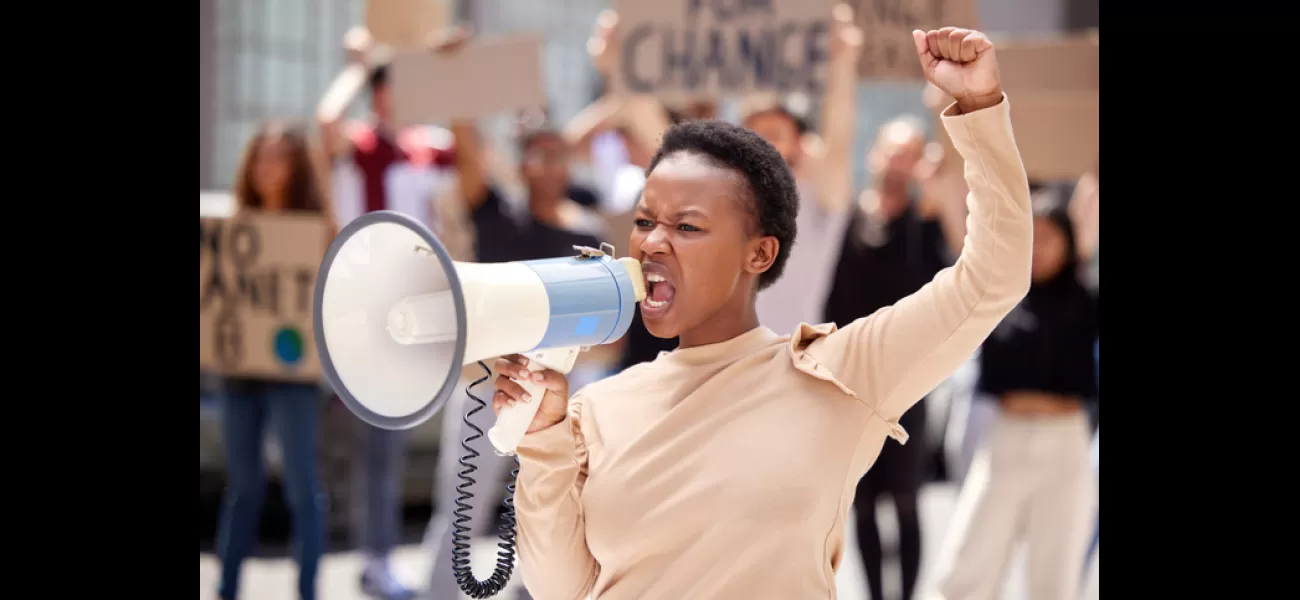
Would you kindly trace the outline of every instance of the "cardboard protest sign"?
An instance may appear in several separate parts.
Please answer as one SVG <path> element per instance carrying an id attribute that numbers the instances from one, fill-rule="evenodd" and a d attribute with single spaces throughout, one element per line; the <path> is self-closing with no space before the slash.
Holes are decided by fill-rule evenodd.
<path id="1" fill-rule="evenodd" d="M 390 65 L 393 118 L 402 126 L 445 122 L 452 119 L 470 119 L 495 115 L 520 109 L 542 107 L 547 103 L 542 73 L 542 41 L 539 36 L 529 35 L 502 38 L 473 42 L 451 54 L 445 55 L 428 51 L 411 51 L 398 54 Z"/>
<path id="2" fill-rule="evenodd" d="M 1009 93 L 1025 91 L 1093 92 L 1099 89 L 1099 44 L 1096 37 L 1088 36 L 1045 39 L 994 39 L 997 57 L 1003 86 Z"/>
<path id="3" fill-rule="evenodd" d="M 1096 168 L 1099 155 L 1099 46 L 1095 36 L 1049 40 L 994 40 L 1004 89 L 1011 104 L 1012 121 L 1018 147 L 1030 179 L 1046 181 L 1072 181 Z M 946 148 L 945 168 L 960 168 L 961 163 L 943 127 L 937 126 L 937 136 Z M 937 122 L 939 113 L 953 101 L 931 87 L 927 92 L 927 105 L 933 109 Z"/>
<path id="4" fill-rule="evenodd" d="M 1094 37 L 1076 37 L 1050 40 L 996 40 L 996 49 L 1004 89 L 1011 101 L 1013 126 L 1026 169 L 1031 178 L 1047 181 L 1074 180 L 1095 168 L 1099 153 L 1099 43 Z"/>
<path id="5" fill-rule="evenodd" d="M 1028 174 L 1031 179 L 1046 181 L 1072 181 L 1095 168 L 1099 157 L 1099 93 L 1022 92 L 1012 96 L 1012 121 L 1018 145 Z"/>
<path id="6" fill-rule="evenodd" d="M 946 26 L 970 28 L 978 28 L 978 17 L 974 0 L 860 0 L 854 4 L 856 21 L 865 36 L 858 67 L 860 79 L 891 80 L 924 80 L 911 32 L 917 29 L 926 31 Z"/>
<path id="7" fill-rule="evenodd" d="M 375 43 L 382 44 L 399 51 L 426 48 L 429 34 L 442 28 L 445 23 L 445 0 L 367 0 L 365 8 L 365 25 Z"/>
<path id="8" fill-rule="evenodd" d="M 232 218 L 200 218 L 200 369 L 225 375 L 308 382 L 320 380 L 321 369 L 312 331 L 313 294 L 315 279 L 329 237 L 328 227 L 324 217 L 307 214 L 270 214 L 242 211 Z"/>
<path id="9" fill-rule="evenodd" d="M 615 0 L 619 18 L 618 63 L 612 84 L 615 92 L 627 94 L 649 94 L 670 102 L 762 91 L 779 93 L 802 92 L 817 96 L 824 90 L 829 53 L 831 10 L 836 0 Z"/>

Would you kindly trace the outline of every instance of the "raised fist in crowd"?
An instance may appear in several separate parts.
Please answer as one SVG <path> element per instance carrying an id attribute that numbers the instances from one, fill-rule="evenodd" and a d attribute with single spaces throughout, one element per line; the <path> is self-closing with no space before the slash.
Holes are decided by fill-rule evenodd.
<path id="1" fill-rule="evenodd" d="M 1002 96 L 999 71 L 992 42 L 982 32 L 952 27 L 924 32 L 917 30 L 913 31 L 914 42 L 926 78 L 929 82 L 955 100 L 961 112 L 966 113 L 997 104 Z"/>

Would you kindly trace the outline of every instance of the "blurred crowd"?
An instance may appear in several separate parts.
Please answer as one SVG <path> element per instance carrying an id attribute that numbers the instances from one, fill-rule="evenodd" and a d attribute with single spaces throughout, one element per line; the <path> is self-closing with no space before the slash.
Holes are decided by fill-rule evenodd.
<path id="1" fill-rule="evenodd" d="M 859 484 L 854 505 L 857 541 L 872 599 L 885 599 L 885 589 L 900 590 L 902 600 L 922 597 L 916 588 L 922 553 L 920 491 L 929 481 L 949 480 L 962 486 L 953 526 L 949 527 L 938 591 L 948 598 L 989 598 L 1001 584 L 1011 554 L 1020 543 L 1027 543 L 1031 598 L 1077 595 L 1088 559 L 1099 543 L 1097 511 L 1099 294 L 1098 173 L 1095 168 L 1075 181 L 1031 181 L 1035 219 L 1032 290 L 965 367 L 902 418 L 910 442 L 888 441 L 878 461 Z M 266 122 L 248 142 L 231 189 L 238 210 L 318 212 L 337 229 L 370 210 L 400 210 L 428 224 L 458 261 L 495 262 L 550 258 L 609 241 L 624 254 L 645 173 L 661 133 L 677 121 L 718 118 L 720 105 L 706 100 L 670 106 L 651 98 L 602 95 L 567 123 L 553 123 L 543 109 L 516 114 L 515 148 L 493 147 L 471 121 L 407 128 L 393 127 L 389 71 L 365 29 L 356 28 L 343 41 L 352 69 L 365 71 L 365 86 L 332 86 L 315 113 L 297 121 Z M 803 322 L 845 325 L 919 290 L 962 251 L 966 213 L 961 158 L 927 135 L 945 99 L 930 94 L 930 114 L 901 115 L 879 128 L 865 155 L 854 155 L 855 81 L 837 81 L 832 77 L 816 116 L 780 97 L 747 97 L 731 112 L 780 151 L 800 183 L 799 237 L 784 278 L 759 295 L 760 322 L 781 334 Z M 216 550 L 222 564 L 218 596 L 237 598 L 242 564 L 254 549 L 266 485 L 264 438 L 269 432 L 280 444 L 300 598 L 316 599 L 317 569 L 326 546 L 331 501 L 321 464 L 322 390 L 321 386 L 227 377 L 219 391 L 226 479 Z M 425 534 L 433 572 L 427 581 L 402 580 L 388 562 L 400 534 L 407 433 L 377 429 L 355 419 L 351 453 L 355 544 L 367 555 L 357 583 L 374 598 L 460 598 L 449 556 L 460 444 L 468 432 L 462 419 L 474 400 L 459 392 L 441 412 L 442 442 L 432 497 L 436 511 Z M 675 340 L 651 337 L 638 318 L 623 341 L 588 351 L 570 377 L 574 389 L 675 348 Z M 473 526 L 475 536 L 494 536 L 494 518 L 515 461 L 480 447 Z M 618 30 L 616 15 L 604 13 L 588 46 L 595 68 L 607 76 Z M 876 508 L 882 500 L 893 508 L 899 525 L 897 548 L 882 547 Z M 454 54 L 472 37 L 463 29 L 441 36 L 430 51 Z M 857 60 L 848 34 L 831 48 L 831 63 Z M 886 552 L 896 552 L 901 582 L 884 585 Z M 859 161 L 870 175 L 864 187 L 852 189 L 852 172 Z M 353 103 L 365 105 L 365 119 L 346 118 Z M 485 431 L 494 418 L 483 410 L 473 417 Z M 468 368 L 459 390 L 482 374 Z M 474 395 L 492 397 L 486 383 Z"/>

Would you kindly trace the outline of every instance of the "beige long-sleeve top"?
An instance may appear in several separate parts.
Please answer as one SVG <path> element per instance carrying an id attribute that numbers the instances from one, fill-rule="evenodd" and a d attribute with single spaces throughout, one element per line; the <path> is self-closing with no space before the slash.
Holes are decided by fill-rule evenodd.
<path id="1" fill-rule="evenodd" d="M 675 351 L 589 386 L 572 397 L 566 420 L 525 437 L 519 449 L 521 464 L 516 501 L 521 568 L 526 586 L 538 600 L 777 599 L 835 598 L 834 577 L 844 549 L 843 527 L 858 479 L 873 465 L 887 437 L 907 440 L 897 418 L 968 359 L 996 325 L 1023 297 L 1029 288 L 1032 227 L 1027 179 L 1012 133 L 1008 100 L 964 116 L 945 112 L 943 121 L 964 161 L 970 191 L 966 242 L 958 261 L 915 294 L 837 331 L 834 325 L 801 326 L 791 335 L 779 335 L 761 327 L 725 342 Z"/>

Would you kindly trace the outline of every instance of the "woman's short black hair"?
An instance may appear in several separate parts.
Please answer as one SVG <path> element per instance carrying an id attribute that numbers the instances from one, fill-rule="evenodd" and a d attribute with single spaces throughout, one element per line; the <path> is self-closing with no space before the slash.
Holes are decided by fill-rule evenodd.
<path id="1" fill-rule="evenodd" d="M 793 175 L 779 152 L 759 135 L 738 125 L 716 120 L 680 122 L 668 129 L 646 172 L 647 178 L 663 158 L 682 152 L 700 155 L 716 165 L 740 173 L 746 182 L 747 204 L 756 221 L 761 234 L 775 237 L 779 243 L 778 252 L 769 269 L 759 277 L 759 290 L 764 289 L 779 279 L 795 242 L 797 232 L 796 221 L 799 208 L 798 193 Z"/>

